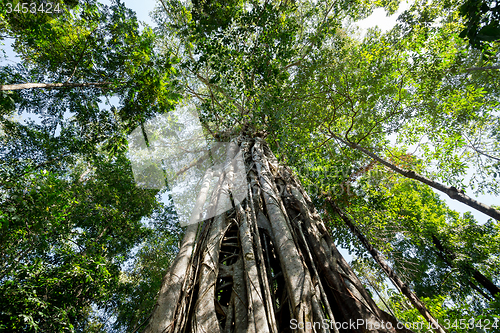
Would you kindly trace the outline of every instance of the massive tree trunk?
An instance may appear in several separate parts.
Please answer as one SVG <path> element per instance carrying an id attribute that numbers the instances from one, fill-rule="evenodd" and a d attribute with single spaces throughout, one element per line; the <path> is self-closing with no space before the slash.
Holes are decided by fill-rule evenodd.
<path id="1" fill-rule="evenodd" d="M 145 332 L 256 332 L 410 332 L 393 317 L 378 308 L 343 257 L 339 253 L 310 199 L 293 175 L 289 168 L 280 166 L 265 142 L 261 138 L 252 139 L 241 136 L 237 142 L 243 153 L 247 178 L 247 197 L 239 204 L 233 204 L 232 209 L 207 220 L 198 228 L 194 224 L 189 226 L 178 256 L 164 279 L 158 300 Z M 232 192 L 227 186 L 209 199 L 213 209 L 217 209 L 224 191 Z M 230 178 L 236 174 L 236 170 L 229 170 L 224 177 Z M 227 195 L 228 200 L 234 201 L 231 195 Z M 198 197 L 205 195 L 202 189 Z"/>

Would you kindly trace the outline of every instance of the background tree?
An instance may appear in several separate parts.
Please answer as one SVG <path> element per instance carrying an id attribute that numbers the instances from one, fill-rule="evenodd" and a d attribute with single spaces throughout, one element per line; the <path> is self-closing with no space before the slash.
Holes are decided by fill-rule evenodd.
<path id="1" fill-rule="evenodd" d="M 144 217 L 150 215 L 158 205 L 156 191 L 137 189 L 131 172 L 130 163 L 125 156 L 127 133 L 154 113 L 169 111 L 177 95 L 169 80 L 170 64 L 163 55 L 160 63 L 153 53 L 154 39 L 151 28 L 140 29 L 134 14 L 118 1 L 109 7 L 90 1 L 83 1 L 77 6 L 68 9 L 56 16 L 25 14 L 3 15 L 4 28 L 8 35 L 15 38 L 14 48 L 21 57 L 20 65 L 1 67 L 2 85 L 30 82 L 51 84 L 69 82 L 75 84 L 57 89 L 26 89 L 18 91 L 2 91 L 1 115 L 1 171 L 0 230 L 2 263 L 0 288 L 2 296 L 0 328 L 11 332 L 40 331 L 86 331 L 97 328 L 89 320 L 94 308 L 111 309 L 116 306 L 117 294 L 123 287 L 121 268 L 131 255 L 131 250 L 146 239 L 152 230 L 141 222 Z M 16 112 L 26 118 L 35 113 L 35 120 L 14 121 Z M 106 82 L 105 86 L 85 85 L 86 82 Z"/>

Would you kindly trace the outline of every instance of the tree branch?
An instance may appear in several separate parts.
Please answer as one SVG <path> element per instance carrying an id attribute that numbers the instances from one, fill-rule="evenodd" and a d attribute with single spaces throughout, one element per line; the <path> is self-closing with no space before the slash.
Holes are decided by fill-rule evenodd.
<path id="1" fill-rule="evenodd" d="M 334 203 L 330 198 L 326 198 L 331 207 L 341 218 L 344 221 L 351 231 L 358 239 L 372 256 L 378 264 L 384 271 L 400 292 L 404 294 L 412 304 L 431 325 L 434 330 L 439 333 L 445 333 L 445 331 L 439 324 L 437 320 L 433 317 L 425 306 L 416 295 L 415 293 L 411 291 L 407 284 L 406 285 L 386 262 L 377 250 L 373 247 L 369 241 L 354 224 L 354 222 L 338 207 Z"/>
<path id="2" fill-rule="evenodd" d="M 97 87 L 109 85 L 112 83 L 110 82 L 89 82 L 85 83 L 26 83 L 22 84 L 4 85 L 0 85 L 0 91 L 7 91 L 20 90 L 36 88 L 50 89 L 59 88 L 87 87 Z"/>
<path id="3" fill-rule="evenodd" d="M 369 156 L 380 163 L 398 173 L 406 177 L 417 180 L 447 194 L 450 198 L 461 202 L 495 219 L 500 221 L 500 211 L 492 207 L 482 203 L 466 195 L 463 191 L 459 190 L 452 186 L 448 186 L 437 182 L 416 173 L 412 170 L 405 170 L 383 159 L 377 155 L 362 147 L 355 143 L 346 141 L 333 133 L 329 130 L 331 136 L 348 146 L 357 150 Z"/>

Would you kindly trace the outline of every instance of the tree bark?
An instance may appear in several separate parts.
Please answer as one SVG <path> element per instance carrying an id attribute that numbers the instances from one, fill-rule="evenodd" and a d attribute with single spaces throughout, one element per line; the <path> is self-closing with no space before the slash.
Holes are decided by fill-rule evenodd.
<path id="1" fill-rule="evenodd" d="M 350 267 L 337 250 L 326 228 L 315 210 L 311 201 L 289 168 L 280 166 L 265 142 L 259 138 L 253 139 L 241 136 L 236 140 L 244 155 L 248 187 L 246 199 L 240 204 L 232 204 L 233 208 L 213 218 L 204 221 L 202 229 L 195 239 L 192 225 L 189 227 L 178 257 L 164 279 L 160 294 L 150 320 L 144 332 L 208 332 L 212 333 L 269 332 L 411 332 L 393 317 L 378 308 Z M 211 209 L 216 209 L 221 196 L 232 201 L 231 188 L 226 188 L 221 191 L 215 191 L 210 201 Z M 232 177 L 230 169 L 224 177 Z"/>
<path id="2" fill-rule="evenodd" d="M 331 136 L 345 144 L 365 154 L 396 172 L 406 177 L 417 180 L 447 194 L 451 198 L 461 202 L 495 219 L 500 221 L 500 211 L 492 207 L 471 198 L 461 191 L 452 186 L 448 186 L 437 182 L 418 174 L 411 170 L 404 170 L 393 164 L 355 143 L 344 140 L 330 132 Z"/>
<path id="3" fill-rule="evenodd" d="M 109 85 L 112 83 L 110 82 L 88 82 L 86 83 L 26 83 L 22 84 L 4 85 L 0 85 L 0 91 L 6 91 L 19 90 L 37 88 L 51 89 L 56 88 L 63 88 L 86 87 L 97 87 Z"/>
<path id="4" fill-rule="evenodd" d="M 341 218 L 344 221 L 351 231 L 359 240 L 368 251 L 394 284 L 399 290 L 402 293 L 408 298 L 411 303 L 421 314 L 428 322 L 435 332 L 441 333 L 445 333 L 445 331 L 435 318 L 430 313 L 423 303 L 420 300 L 416 294 L 411 291 L 407 284 L 405 284 L 386 262 L 375 248 L 371 244 L 369 241 L 361 232 L 349 217 L 345 215 L 343 211 L 328 197 L 327 200 L 332 208 Z"/>

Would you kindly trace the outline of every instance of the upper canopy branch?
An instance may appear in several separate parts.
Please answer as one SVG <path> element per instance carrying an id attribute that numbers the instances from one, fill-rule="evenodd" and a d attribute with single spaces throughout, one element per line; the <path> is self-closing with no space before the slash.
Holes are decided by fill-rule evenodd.
<path id="1" fill-rule="evenodd" d="M 468 196 L 461 190 L 459 190 L 453 186 L 449 186 L 439 183 L 419 174 L 412 170 L 405 170 L 383 159 L 377 155 L 362 147 L 358 144 L 350 141 L 346 138 L 345 140 L 340 137 L 329 130 L 330 135 L 340 142 L 365 154 L 387 167 L 400 174 L 406 177 L 417 180 L 447 194 L 451 198 L 461 202 L 495 219 L 500 221 L 500 211 L 492 207 L 482 203 Z"/>
<path id="2" fill-rule="evenodd" d="M 113 82 L 97 82 L 75 83 L 71 83 L 67 82 L 65 83 L 28 83 L 20 84 L 4 85 L 0 85 L 0 91 L 8 91 L 28 89 L 37 88 L 51 89 L 56 88 L 62 88 L 85 87 L 99 87 L 109 85 Z"/>

